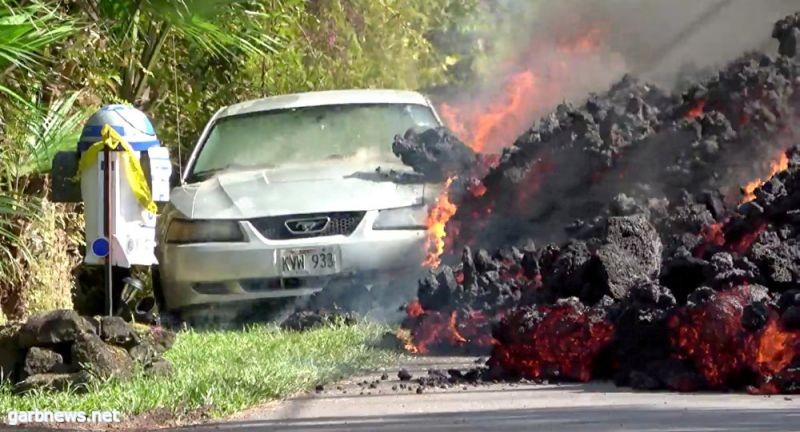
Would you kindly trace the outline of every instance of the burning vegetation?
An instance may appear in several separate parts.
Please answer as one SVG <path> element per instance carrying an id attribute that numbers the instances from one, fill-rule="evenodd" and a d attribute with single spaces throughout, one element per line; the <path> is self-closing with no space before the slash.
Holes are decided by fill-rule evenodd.
<path id="1" fill-rule="evenodd" d="M 429 219 L 432 248 L 426 263 L 434 268 L 419 285 L 417 299 L 406 305 L 407 349 L 419 353 L 490 353 L 483 377 L 574 380 L 612 379 L 619 384 L 643 389 L 700 390 L 740 390 L 763 394 L 800 392 L 800 155 L 795 124 L 800 120 L 800 13 L 777 22 L 773 36 L 780 41 L 779 57 L 749 52 L 707 81 L 695 83 L 677 97 L 627 76 L 603 94 L 592 94 L 582 106 L 563 104 L 524 133 L 495 161 L 476 155 L 473 167 L 447 170 L 442 178 L 450 178 Z M 453 131 L 479 152 L 487 148 L 487 130 L 508 129 L 503 123 L 512 112 L 540 100 L 536 74 L 511 76 L 508 87 L 517 91 L 504 103 L 491 104 L 483 117 L 444 106 L 442 110 Z M 436 137 L 451 144 L 458 139 L 440 131 Z M 574 45 L 579 50 L 595 43 L 590 39 Z M 416 147 L 408 140 L 405 152 Z"/>

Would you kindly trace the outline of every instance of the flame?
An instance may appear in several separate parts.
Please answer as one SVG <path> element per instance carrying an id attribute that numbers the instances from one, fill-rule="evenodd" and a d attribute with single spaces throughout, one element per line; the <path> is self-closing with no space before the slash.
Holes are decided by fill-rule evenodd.
<path id="1" fill-rule="evenodd" d="M 450 201 L 449 196 L 449 190 L 455 177 L 451 177 L 446 182 L 436 201 L 435 205 L 430 210 L 427 220 L 427 233 L 426 246 L 427 254 L 426 259 L 422 262 L 424 266 L 434 268 L 439 266 L 441 262 L 441 256 L 445 250 L 446 224 L 456 212 L 457 206 Z"/>
<path id="2" fill-rule="evenodd" d="M 588 32 L 571 42 L 567 41 L 561 44 L 560 49 L 561 51 L 582 54 L 586 54 L 595 52 L 599 46 L 601 38 L 607 29 L 600 26 L 594 26 L 589 29 Z"/>
<path id="3" fill-rule="evenodd" d="M 501 146 L 514 141 L 519 131 L 518 124 L 523 121 L 516 114 L 523 110 L 523 104 L 533 98 L 537 80 L 532 71 L 523 71 L 512 74 L 508 79 L 502 94 L 489 104 L 489 108 L 484 111 L 472 106 L 456 107 L 446 103 L 442 103 L 439 108 L 442 117 L 447 125 L 455 135 L 477 152 L 483 152 L 489 150 L 489 143 L 503 143 Z"/>
<path id="4" fill-rule="evenodd" d="M 463 140 L 470 136 L 465 125 L 459 121 L 459 113 L 457 109 L 446 103 L 442 103 L 439 107 L 439 113 L 445 123 L 456 136 Z"/>
<path id="5" fill-rule="evenodd" d="M 574 71 L 580 69 L 569 63 L 597 53 L 605 28 L 594 26 L 578 37 L 557 41 L 555 47 L 546 43 L 534 43 L 528 52 L 523 53 L 520 58 L 506 62 L 506 70 L 497 72 L 504 76 L 503 83 L 495 93 L 465 102 L 439 104 L 439 111 L 445 123 L 455 135 L 477 152 L 497 152 L 511 143 L 528 127 L 537 114 L 541 114 L 564 99 L 565 89 L 568 85 L 580 82 L 580 76 Z M 518 66 L 529 62 L 535 58 L 535 64 L 527 66 Z"/>
<path id="6" fill-rule="evenodd" d="M 396 330 L 395 334 L 399 340 L 403 342 L 404 349 L 409 353 L 414 354 L 418 354 L 419 352 L 413 342 L 413 339 L 411 333 L 408 329 L 400 328 Z"/>
<path id="7" fill-rule="evenodd" d="M 771 162 L 769 175 L 763 178 L 755 179 L 749 182 L 741 189 L 744 196 L 741 201 L 740 205 L 755 200 L 755 190 L 765 184 L 773 176 L 787 169 L 789 165 L 789 159 L 785 152 L 782 152 L 777 160 Z"/>
<path id="8" fill-rule="evenodd" d="M 479 313 L 471 313 L 462 318 L 456 310 L 448 312 L 434 311 L 423 311 L 418 317 L 412 318 L 413 324 L 409 337 L 405 338 L 401 332 L 398 336 L 405 341 L 405 348 L 408 352 L 418 354 L 428 354 L 432 352 L 452 352 L 457 349 L 465 347 L 489 347 L 493 342 L 490 333 L 490 327 L 487 320 Z"/>
<path id="9" fill-rule="evenodd" d="M 467 339 L 463 337 L 460 333 L 458 329 L 457 320 L 457 315 L 456 310 L 450 313 L 450 318 L 448 322 L 448 329 L 451 335 L 452 341 L 458 344 L 462 344 L 467 342 Z"/>
<path id="10" fill-rule="evenodd" d="M 486 148 L 487 143 L 492 134 L 499 133 L 498 130 L 503 129 L 508 130 L 505 124 L 511 119 L 513 120 L 516 114 L 522 106 L 524 100 L 528 97 L 535 96 L 530 93 L 534 92 L 537 79 L 531 71 L 524 71 L 519 73 L 512 75 L 506 87 L 506 92 L 508 96 L 508 100 L 494 103 L 490 107 L 489 112 L 479 117 L 477 120 L 473 139 L 471 141 L 473 149 L 477 152 L 483 152 Z M 502 139 L 507 142 L 513 141 L 513 139 Z"/>

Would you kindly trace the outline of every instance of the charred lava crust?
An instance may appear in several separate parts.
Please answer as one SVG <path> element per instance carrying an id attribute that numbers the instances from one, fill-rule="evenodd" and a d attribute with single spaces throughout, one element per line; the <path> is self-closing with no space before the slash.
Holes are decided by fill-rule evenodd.
<path id="1" fill-rule="evenodd" d="M 445 128 L 431 129 L 416 134 L 413 129 L 408 131 L 403 137 L 397 136 L 392 146 L 393 153 L 400 158 L 403 163 L 413 168 L 415 172 L 422 174 L 426 181 L 442 182 L 456 173 L 465 173 L 477 166 L 478 157 L 474 151 L 467 146 Z"/>

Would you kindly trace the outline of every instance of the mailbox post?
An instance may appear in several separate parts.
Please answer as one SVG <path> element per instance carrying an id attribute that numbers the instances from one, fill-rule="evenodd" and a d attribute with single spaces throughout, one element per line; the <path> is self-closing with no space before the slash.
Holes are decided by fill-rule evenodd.
<path id="1" fill-rule="evenodd" d="M 116 307 L 112 282 L 112 271 L 114 267 L 150 266 L 158 263 L 154 254 L 155 244 L 156 202 L 169 201 L 171 166 L 168 149 L 162 146 L 150 121 L 144 113 L 128 105 L 107 105 L 92 115 L 84 127 L 76 152 L 64 152 L 57 154 L 53 162 L 54 184 L 53 201 L 60 202 L 82 201 L 84 205 L 86 250 L 84 258 L 84 265 L 103 265 L 105 269 L 106 314 L 113 315 Z M 75 179 L 79 179 L 79 195 L 74 188 L 78 186 Z"/>

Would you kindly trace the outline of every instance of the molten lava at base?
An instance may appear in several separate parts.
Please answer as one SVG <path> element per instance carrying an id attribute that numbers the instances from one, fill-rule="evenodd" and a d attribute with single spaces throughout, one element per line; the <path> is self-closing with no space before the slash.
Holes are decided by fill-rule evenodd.
<path id="1" fill-rule="evenodd" d="M 614 332 L 614 325 L 604 318 L 601 311 L 587 311 L 584 306 L 576 302 L 566 302 L 553 306 L 541 306 L 516 311 L 499 324 L 495 332 L 500 342 L 495 345 L 488 363 L 489 368 L 499 368 L 504 375 L 536 380 L 554 378 L 584 382 L 591 380 L 596 359 L 612 340 Z"/>

